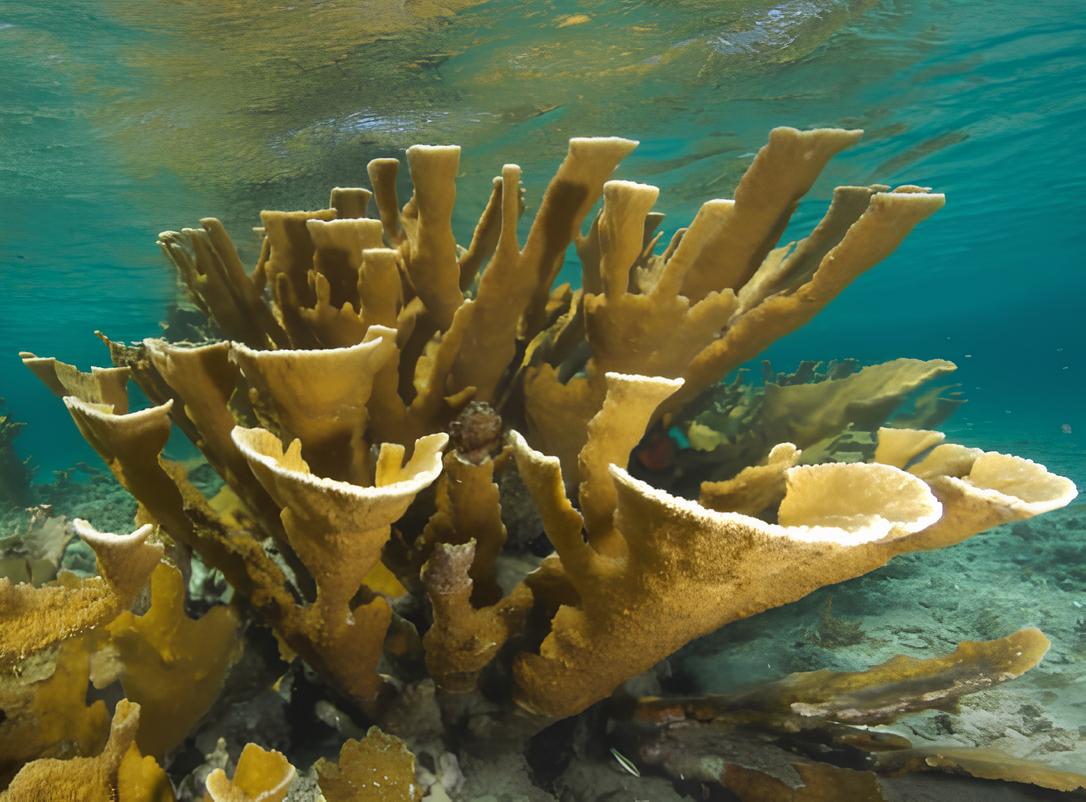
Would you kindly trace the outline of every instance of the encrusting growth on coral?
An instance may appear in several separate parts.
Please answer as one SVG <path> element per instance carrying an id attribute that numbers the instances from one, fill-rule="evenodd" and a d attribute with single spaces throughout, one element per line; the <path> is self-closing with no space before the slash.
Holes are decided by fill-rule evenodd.
<path id="1" fill-rule="evenodd" d="M 797 243 L 778 244 L 798 203 L 833 156 L 859 139 L 861 131 L 774 129 L 730 200 L 712 199 L 660 250 L 657 188 L 609 177 L 638 143 L 620 138 L 573 138 L 522 242 L 517 232 L 526 201 L 519 166 L 504 165 L 468 245 L 458 246 L 452 229 L 460 149 L 417 145 L 406 152 L 414 192 L 401 208 L 396 189 L 398 160 L 370 162 L 371 190 L 337 187 L 323 210 L 262 212 L 263 240 L 256 268 L 249 273 L 221 223 L 211 218 L 158 240 L 193 300 L 225 339 L 213 343 L 106 342 L 115 367 L 86 372 L 26 353 L 22 359 L 63 401 L 77 427 L 139 504 L 139 529 L 128 537 L 82 532 L 99 555 L 102 578 L 38 587 L 0 582 L 0 660 L 11 661 L 106 624 L 124 664 L 121 685 L 158 717 L 169 715 L 139 665 L 163 643 L 146 627 L 166 619 L 178 627 L 169 647 L 201 657 L 203 681 L 192 682 L 203 709 L 225 670 L 232 615 L 213 611 L 195 623 L 180 614 L 181 593 L 174 568 L 157 568 L 163 547 L 145 542 L 153 528 L 174 553 L 219 570 L 251 612 L 275 631 L 285 656 L 298 656 L 371 722 L 391 721 L 402 684 L 380 672 L 398 668 L 435 680 L 448 728 L 464 726 L 475 696 L 528 712 L 532 726 L 579 713 L 692 640 L 726 624 L 871 571 L 900 553 L 949 545 L 994 525 L 1065 506 L 1077 493 L 1071 482 L 1026 459 L 952 445 L 924 427 L 960 402 L 930 390 L 902 429 L 890 417 L 911 392 L 954 366 L 944 361 L 901 360 L 861 369 L 832 367 L 816 382 L 777 378 L 756 395 L 720 381 L 767 345 L 802 326 L 944 203 L 943 196 L 915 186 L 840 187 L 817 228 Z M 359 798 L 373 765 L 409 784 L 405 800 L 420 795 L 403 746 L 376 730 L 318 771 L 327 799 Z M 510 476 L 526 488 L 554 551 L 525 576 L 502 573 Z M 272 799 L 290 779 L 285 757 L 248 749 L 231 781 L 220 771 L 207 780 L 212 800 Z M 174 425 L 191 440 L 226 484 L 211 500 L 162 452 Z M 663 480 L 650 484 L 629 462 L 642 442 L 666 443 L 673 426 L 687 436 L 697 459 L 639 461 Z M 853 428 L 879 432 L 864 461 L 828 462 L 834 440 Z M 581 287 L 553 286 L 572 244 L 582 263 Z M 160 755 L 182 734 L 146 728 L 139 735 L 141 750 Z M 152 573 L 152 605 L 141 618 L 125 611 Z M 137 382 L 151 406 L 129 410 L 127 379 Z"/>
<path id="2" fill-rule="evenodd" d="M 526 586 L 519 586 L 507 597 L 488 606 L 478 608 L 472 604 L 474 582 L 468 573 L 478 551 L 474 540 L 463 544 L 438 543 L 422 570 L 422 577 L 433 612 L 433 624 L 423 637 L 427 667 L 435 680 L 444 689 L 451 692 L 462 692 L 475 690 L 478 675 L 493 659 L 509 638 L 523 628 L 533 597 Z"/>

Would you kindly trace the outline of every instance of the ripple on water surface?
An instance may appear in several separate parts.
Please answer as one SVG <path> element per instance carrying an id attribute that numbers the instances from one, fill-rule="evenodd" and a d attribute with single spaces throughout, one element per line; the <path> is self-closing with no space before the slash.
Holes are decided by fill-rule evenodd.
<path id="1" fill-rule="evenodd" d="M 36 3 L 6 9 L 0 19 L 0 68 L 12 88 L 0 113 L 0 281 L 0 340 L 10 353 L 0 367 L 13 412 L 33 424 L 22 439 L 42 462 L 66 463 L 79 442 L 57 406 L 21 372 L 13 352 L 22 347 L 85 364 L 104 358 L 93 329 L 130 339 L 155 334 L 175 287 L 152 242 L 156 232 L 217 214 L 251 255 L 253 242 L 243 234 L 261 208 L 322 204 L 328 185 L 361 181 L 365 161 L 421 140 L 465 145 L 456 225 L 465 240 L 494 174 L 506 160 L 523 164 L 531 203 L 573 134 L 623 134 L 643 141 L 621 174 L 658 184 L 671 229 L 690 219 L 702 199 L 728 195 L 772 125 L 843 125 L 867 128 L 865 142 L 836 161 L 796 216 L 797 233 L 816 220 L 835 183 L 916 182 L 948 193 L 948 205 L 886 263 L 851 287 L 825 314 L 769 354 L 783 366 L 801 359 L 849 355 L 872 361 L 900 355 L 955 358 L 970 403 L 962 415 L 990 416 L 1013 400 L 1015 426 L 1046 428 L 1043 399 L 1081 397 L 1084 380 L 1075 300 L 1085 288 L 1082 248 L 1074 199 L 1086 191 L 1086 164 L 1074 136 L 1086 120 L 1086 26 L 1076 1 L 1039 4 L 873 0 L 521 2 L 422 2 L 230 3 L 78 0 L 61 9 Z M 1080 406 L 1058 412 L 1053 422 L 1086 431 Z"/>

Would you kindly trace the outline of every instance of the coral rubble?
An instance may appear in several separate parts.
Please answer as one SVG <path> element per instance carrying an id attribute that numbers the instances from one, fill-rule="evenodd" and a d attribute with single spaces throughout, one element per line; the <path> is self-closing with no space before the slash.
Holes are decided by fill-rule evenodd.
<path id="1" fill-rule="evenodd" d="M 371 189 L 335 188 L 326 209 L 262 212 L 262 251 L 251 273 L 217 219 L 159 237 L 186 290 L 225 340 L 211 343 L 106 342 L 115 366 L 86 372 L 26 353 L 23 361 L 61 398 L 81 432 L 139 504 L 139 529 L 126 537 L 80 530 L 97 552 L 103 577 L 33 588 L 0 580 L 0 659 L 16 660 L 81 636 L 112 639 L 122 688 L 147 718 L 136 739 L 140 751 L 162 756 L 184 736 L 156 719 L 196 724 L 228 670 L 236 616 L 216 608 L 194 623 L 184 615 L 178 569 L 156 566 L 164 551 L 182 569 L 194 558 L 221 573 L 254 617 L 274 631 L 284 658 L 300 657 L 356 715 L 394 729 L 420 677 L 432 677 L 445 727 L 481 738 L 507 736 L 580 713 L 690 641 L 719 627 L 872 570 L 903 552 L 947 546 L 1004 521 L 1026 518 L 1067 504 L 1077 493 L 1072 483 L 1025 459 L 951 444 L 923 427 L 955 402 L 936 393 L 918 401 L 911 427 L 885 425 L 908 394 L 952 364 L 907 360 L 833 373 L 814 383 L 782 377 L 764 389 L 754 414 L 713 398 L 722 379 L 776 339 L 801 327 L 943 204 L 943 196 L 915 186 L 840 187 L 819 226 L 800 242 L 777 245 L 795 208 L 830 159 L 859 138 L 861 131 L 774 129 L 730 200 L 711 200 L 661 250 L 656 187 L 609 178 L 637 143 L 619 138 L 574 138 L 522 241 L 518 232 L 526 201 L 518 166 L 505 164 L 467 247 L 459 246 L 451 228 L 460 152 L 453 146 L 414 146 L 406 152 L 414 193 L 402 207 L 397 196 L 398 160 L 370 162 Z M 404 799 L 418 796 L 408 753 L 378 730 L 317 769 L 329 800 L 374 783 L 374 770 L 396 773 Z M 554 550 L 524 576 L 501 572 L 508 541 L 502 507 L 524 502 L 502 494 L 511 474 L 525 487 Z M 650 484 L 628 471 L 631 452 L 681 422 L 693 446 L 731 462 L 723 472 L 704 459 L 682 464 L 684 480 Z M 214 771 L 206 782 L 212 799 L 273 798 L 290 782 L 286 760 L 254 747 L 243 754 L 233 781 Z M 188 436 L 226 485 L 210 499 L 163 450 L 173 426 Z M 854 425 L 874 435 L 865 460 L 827 463 L 825 444 Z M 582 287 L 554 286 L 572 244 L 581 260 Z M 125 611 L 151 577 L 151 605 L 142 616 Z M 137 382 L 151 406 L 130 411 L 127 380 Z M 279 779 L 267 786 L 247 780 L 259 763 Z M 716 433 L 701 411 L 710 407 L 725 427 Z"/>

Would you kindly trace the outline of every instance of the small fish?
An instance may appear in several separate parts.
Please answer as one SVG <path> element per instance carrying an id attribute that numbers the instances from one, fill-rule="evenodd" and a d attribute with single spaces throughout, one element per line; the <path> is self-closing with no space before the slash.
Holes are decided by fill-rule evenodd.
<path id="1" fill-rule="evenodd" d="M 628 758 L 616 749 L 612 747 L 609 751 L 621 767 L 630 774 L 636 777 L 641 777 L 640 772 L 636 765 Z"/>
<path id="2" fill-rule="evenodd" d="M 1073 434 L 1072 426 L 1068 423 L 1063 423 L 1060 428 L 1062 433 L 1067 434 Z"/>

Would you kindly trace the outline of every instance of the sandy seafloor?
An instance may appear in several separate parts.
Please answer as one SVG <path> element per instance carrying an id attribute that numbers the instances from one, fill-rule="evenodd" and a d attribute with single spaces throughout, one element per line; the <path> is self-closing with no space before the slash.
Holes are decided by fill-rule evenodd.
<path id="1" fill-rule="evenodd" d="M 673 670 L 686 672 L 706 692 L 724 692 L 738 685 L 775 678 L 791 672 L 823 669 L 854 671 L 876 664 L 900 653 L 924 658 L 949 653 L 960 641 L 997 638 L 1031 625 L 1044 631 L 1053 645 L 1039 666 L 1018 679 L 964 698 L 957 713 L 928 712 L 907 717 L 884 729 L 901 733 L 918 745 L 955 744 L 992 747 L 1058 768 L 1082 772 L 1086 766 L 1086 500 L 1081 496 L 1068 507 L 1033 519 L 994 528 L 948 549 L 900 556 L 871 574 L 818 591 L 800 601 L 729 626 L 687 647 L 672 660 Z M 1029 457 L 1076 481 L 1081 493 L 1086 477 L 1080 433 L 1067 434 L 1052 424 L 1042 431 L 1029 420 L 1016 432 L 1016 420 L 955 423 L 953 419 L 944 426 L 949 441 Z M 818 645 L 816 636 L 823 609 L 831 597 L 833 617 L 862 627 L 863 636 L 856 644 L 827 648 Z"/>

